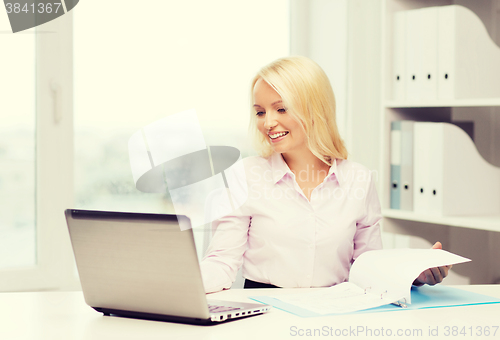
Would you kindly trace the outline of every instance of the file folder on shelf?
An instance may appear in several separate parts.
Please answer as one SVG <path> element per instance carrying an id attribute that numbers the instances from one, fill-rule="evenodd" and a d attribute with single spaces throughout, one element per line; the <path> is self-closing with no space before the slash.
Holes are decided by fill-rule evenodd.
<path id="1" fill-rule="evenodd" d="M 405 86 L 405 99 L 412 100 L 418 100 L 422 99 L 435 100 L 438 98 L 438 84 L 437 80 L 438 68 L 438 61 L 437 48 L 438 40 L 437 36 L 438 24 L 438 11 L 436 7 L 425 8 L 395 13 L 395 29 L 399 29 L 398 24 L 402 25 L 406 39 L 401 43 L 400 39 L 402 34 L 399 32 L 394 32 L 394 56 L 395 68 L 399 66 L 397 62 L 402 57 L 405 61 L 404 71 L 406 73 L 404 78 Z M 399 88 L 395 85 L 395 98 L 398 94 Z"/>
<path id="2" fill-rule="evenodd" d="M 394 100 L 405 100 L 405 85 L 407 81 L 405 71 L 405 23 L 406 11 L 401 11 L 394 14 L 393 29 L 393 61 L 392 59 L 393 73 L 392 81 L 393 87 L 393 94 L 392 96 Z"/>
<path id="3" fill-rule="evenodd" d="M 465 7 L 458 5 L 432 7 L 396 12 L 393 21 L 393 83 L 392 96 L 394 100 L 417 100 L 489 98 L 495 98 L 500 97 L 500 47 L 493 41 L 480 18 L 472 11 Z M 399 74 L 403 74 L 403 78 L 397 79 Z"/>
<path id="4" fill-rule="evenodd" d="M 444 153 L 442 128 L 441 123 L 416 123 L 414 130 L 415 137 L 414 142 L 417 147 L 415 151 L 414 166 L 415 191 L 414 206 L 416 212 L 420 212 L 439 215 L 443 213 L 443 199 L 441 198 L 443 194 L 443 161 Z"/>
<path id="5" fill-rule="evenodd" d="M 437 64 L 438 59 L 437 50 L 438 42 L 436 33 L 438 29 L 438 12 L 437 7 L 431 7 L 418 10 L 417 14 L 418 18 L 419 26 L 413 28 L 417 30 L 421 36 L 420 41 L 419 61 L 420 65 L 419 69 L 420 73 L 418 75 L 420 80 L 420 99 L 433 100 L 438 99 L 437 78 L 438 69 Z"/>
<path id="6" fill-rule="evenodd" d="M 447 123 L 414 122 L 414 212 L 439 215 L 463 215 L 496 214 L 500 213 L 500 169 L 485 161 L 478 152 L 474 143 L 464 131 L 455 125 Z"/>
<path id="7" fill-rule="evenodd" d="M 491 98 L 500 97 L 500 48 L 491 38 L 480 18 L 473 12 L 465 7 L 456 5 L 438 7 L 438 99 L 478 98 Z"/>
<path id="8" fill-rule="evenodd" d="M 390 203 L 390 209 L 413 210 L 413 125 L 414 121 L 393 121 L 391 124 L 391 179 L 390 184 L 391 188 Z"/>
<path id="9" fill-rule="evenodd" d="M 401 203 L 401 121 L 392 121 L 391 124 L 391 146 L 390 181 L 391 190 L 390 193 L 390 209 L 400 209 Z"/>
<path id="10" fill-rule="evenodd" d="M 413 210 L 413 192 L 414 188 L 413 177 L 413 135 L 414 121 L 401 121 L 401 171 L 400 169 L 401 178 L 400 209 L 411 211 Z"/>
<path id="11" fill-rule="evenodd" d="M 406 92 L 405 94 L 406 100 L 420 100 L 420 93 L 422 78 L 421 80 L 420 54 L 422 42 L 421 40 L 422 36 L 419 31 L 420 23 L 420 19 L 419 10 L 406 11 L 405 20 L 405 34 L 406 38 L 404 55 L 405 53 L 405 88 Z"/>

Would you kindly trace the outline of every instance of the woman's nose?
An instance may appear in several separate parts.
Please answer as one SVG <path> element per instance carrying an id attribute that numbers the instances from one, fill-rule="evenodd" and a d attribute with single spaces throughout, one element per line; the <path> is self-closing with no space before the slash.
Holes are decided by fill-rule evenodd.
<path id="1" fill-rule="evenodd" d="M 269 130 L 276 126 L 277 124 L 276 116 L 274 113 L 270 112 L 268 113 L 266 113 L 264 125 L 265 128 Z"/>

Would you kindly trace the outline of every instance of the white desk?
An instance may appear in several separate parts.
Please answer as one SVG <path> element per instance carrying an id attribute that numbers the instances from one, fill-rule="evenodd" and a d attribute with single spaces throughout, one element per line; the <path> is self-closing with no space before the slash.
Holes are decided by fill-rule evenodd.
<path id="1" fill-rule="evenodd" d="M 367 331 L 359 332 L 354 336 L 353 330 L 371 328 L 373 338 L 396 338 L 409 339 L 418 337 L 409 335 L 415 330 L 423 332 L 419 339 L 431 338 L 436 339 L 500 339 L 500 304 L 483 305 L 377 313 L 309 318 L 302 318 L 273 308 L 270 313 L 213 326 L 199 326 L 103 316 L 86 305 L 81 292 L 38 292 L 34 293 L 0 293 L 0 340 L 27 339 L 31 340 L 42 339 L 52 340 L 89 339 L 95 340 L 126 339 L 226 339 L 237 340 L 241 339 L 264 340 L 268 339 L 355 338 L 367 338 Z M 209 295 L 215 299 L 247 301 L 247 296 L 285 294 L 288 289 L 245 290 L 235 289 Z M 456 286 L 456 287 L 500 298 L 500 285 L 476 286 Z M 486 326 L 489 326 L 490 336 L 474 336 L 480 329 L 484 335 Z M 454 325 L 459 333 L 463 328 L 468 336 L 461 334 L 452 335 Z M 438 336 L 429 336 L 429 329 L 435 330 L 437 326 L 439 332 Z M 317 329 L 316 336 L 306 336 L 307 328 L 312 332 Z M 344 332 L 344 336 L 335 336 L 335 331 Z M 444 336 L 448 325 L 450 336 Z M 397 330 L 402 330 L 402 336 L 396 336 Z M 495 337 L 493 326 L 498 326 Z M 392 332 L 392 336 L 387 336 L 389 328 Z"/>

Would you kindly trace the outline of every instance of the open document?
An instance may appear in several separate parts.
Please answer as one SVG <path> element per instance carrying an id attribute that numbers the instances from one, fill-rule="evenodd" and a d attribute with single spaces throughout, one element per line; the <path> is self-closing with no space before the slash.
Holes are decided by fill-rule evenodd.
<path id="1" fill-rule="evenodd" d="M 357 258 L 350 270 L 349 281 L 327 288 L 303 293 L 299 292 L 291 294 L 282 294 L 272 297 L 285 303 L 322 315 L 330 314 L 347 313 L 376 307 L 392 303 L 396 303 L 403 306 L 411 303 L 411 285 L 422 271 L 431 268 L 467 262 L 471 260 L 440 249 L 390 249 L 365 252 Z"/>

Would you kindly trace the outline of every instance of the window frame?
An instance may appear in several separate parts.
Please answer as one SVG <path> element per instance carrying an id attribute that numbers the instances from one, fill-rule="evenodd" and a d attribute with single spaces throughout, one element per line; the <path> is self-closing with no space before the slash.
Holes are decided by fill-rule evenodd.
<path id="1" fill-rule="evenodd" d="M 73 180 L 73 74 L 72 13 L 70 12 L 63 16 L 28 31 L 24 34 L 36 34 L 36 66 L 35 70 L 36 84 L 36 104 L 35 108 L 36 116 L 35 134 L 36 146 L 35 159 L 36 169 L 35 192 L 36 262 L 34 266 L 19 267 L 0 269 L 0 291 L 59 290 L 71 290 L 80 288 L 75 268 L 74 260 L 64 214 L 64 210 L 73 206 L 74 197 Z"/>

